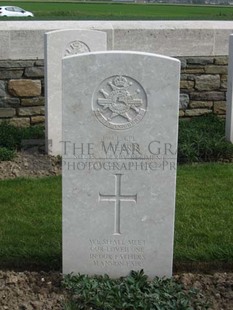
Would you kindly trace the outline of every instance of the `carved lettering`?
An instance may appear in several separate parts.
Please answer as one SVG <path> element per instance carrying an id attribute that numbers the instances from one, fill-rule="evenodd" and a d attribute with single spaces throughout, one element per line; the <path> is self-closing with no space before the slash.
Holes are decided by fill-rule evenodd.
<path id="1" fill-rule="evenodd" d="M 146 245 L 145 240 L 136 240 L 114 239 L 105 239 L 101 240 L 97 239 L 89 239 L 90 247 L 90 253 L 89 258 L 91 263 L 92 263 L 96 266 L 102 267 L 111 266 L 126 266 L 135 267 L 135 268 L 139 267 L 143 268 L 143 266 L 145 259 L 145 247 Z"/>

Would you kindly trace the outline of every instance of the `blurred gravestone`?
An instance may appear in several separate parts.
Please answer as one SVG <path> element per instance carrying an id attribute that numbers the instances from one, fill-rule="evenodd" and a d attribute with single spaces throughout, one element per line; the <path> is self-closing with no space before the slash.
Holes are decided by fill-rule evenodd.
<path id="1" fill-rule="evenodd" d="M 62 92 L 61 90 L 62 86 L 62 58 L 73 55 L 83 53 L 87 53 L 91 51 L 102 51 L 106 50 L 106 33 L 98 31 L 86 30 L 58 30 L 56 31 L 52 31 L 45 34 L 45 76 L 46 110 L 46 143 L 47 153 L 54 156 L 61 155 L 62 126 L 62 98 L 61 100 Z"/>
<path id="2" fill-rule="evenodd" d="M 233 143 L 233 35 L 230 35 L 229 50 L 229 54 L 228 73 L 228 79 L 227 98 L 226 117 L 226 139 L 231 142 Z"/>

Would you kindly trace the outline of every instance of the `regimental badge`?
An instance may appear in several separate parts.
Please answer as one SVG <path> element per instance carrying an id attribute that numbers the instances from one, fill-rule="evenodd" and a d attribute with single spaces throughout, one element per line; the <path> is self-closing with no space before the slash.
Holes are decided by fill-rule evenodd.
<path id="1" fill-rule="evenodd" d="M 99 88 L 96 92 L 97 94 L 94 98 L 93 106 L 95 114 L 97 118 L 101 123 L 110 128 L 115 129 L 126 129 L 131 127 L 135 125 L 142 120 L 146 112 L 147 106 L 147 101 L 146 94 L 142 86 L 135 80 L 129 77 L 119 75 L 108 78 L 101 83 Z"/>
<path id="2" fill-rule="evenodd" d="M 76 40 L 77 41 L 73 41 L 68 44 L 65 50 L 64 57 L 70 56 L 78 54 L 86 53 L 90 52 L 90 49 L 84 42 Z"/>

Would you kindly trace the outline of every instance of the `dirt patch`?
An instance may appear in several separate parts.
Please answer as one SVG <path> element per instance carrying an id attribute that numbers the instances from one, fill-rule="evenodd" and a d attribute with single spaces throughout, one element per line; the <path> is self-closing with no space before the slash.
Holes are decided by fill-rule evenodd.
<path id="1" fill-rule="evenodd" d="M 27 272 L 0 271 L 0 310 L 53 310 L 64 309 L 64 303 L 68 296 L 68 292 L 61 286 L 62 275 L 57 272 Z M 210 301 L 210 310 L 233 310 L 233 273 L 216 273 L 212 275 L 193 274 L 189 273 L 182 273 L 174 276 L 177 281 L 182 284 L 186 290 L 193 288 L 200 290 L 199 298 Z"/>
<path id="2" fill-rule="evenodd" d="M 42 153 L 36 152 L 21 152 L 17 153 L 16 157 L 11 161 L 0 161 L 0 179 L 12 179 L 18 177 L 37 177 L 52 176 L 61 174 L 61 158 L 49 156 Z"/>
<path id="3" fill-rule="evenodd" d="M 59 273 L 31 272 L 21 272 L 5 271 L 7 272 L 0 271 L 0 310 L 32 310 L 36 309 L 41 310 L 48 310 L 52 309 L 54 310 L 63 309 L 63 305 L 67 295 L 66 291 L 61 287 L 61 283 L 62 277 Z"/>
<path id="4" fill-rule="evenodd" d="M 233 310 L 233 273 L 216 273 L 212 275 L 200 274 L 185 273 L 174 276 L 179 282 L 183 284 L 184 288 L 187 289 L 194 288 L 199 290 L 204 299 L 208 300 L 210 304 L 209 309 L 214 310 Z"/>

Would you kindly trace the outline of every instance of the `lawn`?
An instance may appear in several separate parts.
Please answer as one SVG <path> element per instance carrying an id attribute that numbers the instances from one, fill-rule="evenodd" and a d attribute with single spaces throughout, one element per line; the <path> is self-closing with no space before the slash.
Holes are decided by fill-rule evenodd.
<path id="1" fill-rule="evenodd" d="M 0 210 L 1 214 L 0 221 L 0 268 L 5 266 L 14 267 L 27 266 L 27 268 L 39 266 L 45 269 L 49 268 L 60 269 L 61 260 L 61 178 L 55 177 L 40 179 L 20 179 L 0 181 L 0 195 L 1 199 Z"/>
<path id="2" fill-rule="evenodd" d="M 233 216 L 232 206 L 233 202 L 233 164 L 208 163 L 210 164 L 202 164 L 182 165 L 178 167 L 175 235 L 175 249 L 174 258 L 175 262 L 199 261 L 206 262 L 215 261 L 233 263 L 233 232 L 232 228 Z M 1 214 L 0 221 L 0 267 L 19 268 L 30 267 L 49 270 L 53 269 L 61 270 L 61 244 L 62 240 L 61 227 L 61 177 L 49 177 L 38 179 L 20 179 L 0 181 L 0 193 L 1 201 L 0 210 Z"/>
<path id="3" fill-rule="evenodd" d="M 233 232 L 232 228 L 233 218 L 233 177 L 233 164 L 197 164 L 195 165 L 189 165 L 179 166 L 177 180 L 176 222 L 175 237 L 175 260 L 180 261 L 216 261 L 229 261 L 233 262 Z"/>
<path id="4" fill-rule="evenodd" d="M 33 12 L 35 16 L 32 20 L 57 20 L 61 19 L 88 20 L 233 20 L 233 7 L 229 6 L 216 6 L 180 5 L 158 4 L 110 3 L 112 2 L 105 3 L 101 2 L 97 3 L 89 2 L 70 2 L 66 1 L 60 2 L 42 2 L 36 1 L 32 2 L 28 1 L 9 1 L 7 2 L 1 2 L 1 5 L 16 5 Z M 1 20 L 6 20 L 6 18 L 1 18 Z M 10 18 L 15 20 L 16 18 Z"/>

